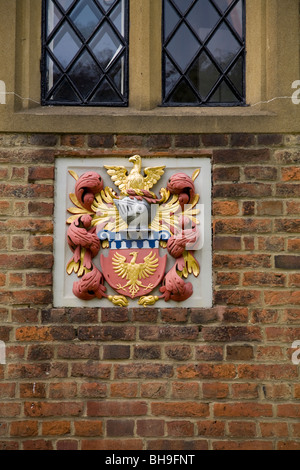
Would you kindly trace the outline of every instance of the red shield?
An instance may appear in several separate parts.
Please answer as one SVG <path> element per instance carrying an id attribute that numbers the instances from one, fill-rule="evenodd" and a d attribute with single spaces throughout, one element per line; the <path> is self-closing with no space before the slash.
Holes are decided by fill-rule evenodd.
<path id="1" fill-rule="evenodd" d="M 167 254 L 163 258 L 159 257 L 159 248 L 132 248 L 130 249 L 111 249 L 107 257 L 102 254 L 100 258 L 101 265 L 104 277 L 108 283 L 118 294 L 133 298 L 140 297 L 148 294 L 159 285 L 163 278 L 166 268 Z"/>

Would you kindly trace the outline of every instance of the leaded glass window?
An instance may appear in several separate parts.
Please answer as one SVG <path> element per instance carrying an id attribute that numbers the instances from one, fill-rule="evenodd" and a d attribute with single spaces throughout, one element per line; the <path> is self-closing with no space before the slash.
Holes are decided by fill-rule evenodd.
<path id="1" fill-rule="evenodd" d="M 233 106 L 245 104 L 245 4 L 244 0 L 163 0 L 163 104 L 167 106 Z"/>
<path id="2" fill-rule="evenodd" d="M 128 104 L 128 0 L 43 0 L 43 46 L 42 69 L 42 101 L 44 105 L 124 106 Z"/>

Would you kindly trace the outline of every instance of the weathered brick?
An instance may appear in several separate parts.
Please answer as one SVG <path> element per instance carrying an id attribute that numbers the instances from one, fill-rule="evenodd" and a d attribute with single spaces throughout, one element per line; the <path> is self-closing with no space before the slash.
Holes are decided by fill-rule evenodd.
<path id="1" fill-rule="evenodd" d="M 278 255 L 276 256 L 275 257 L 275 267 L 280 269 L 289 270 L 296 270 L 300 269 L 300 256 L 286 255 Z"/>
<path id="2" fill-rule="evenodd" d="M 153 415 L 157 416 L 178 417 L 190 417 L 188 418 L 197 417 L 204 417 L 208 416 L 209 412 L 209 405 L 205 403 L 189 402 L 154 402 L 151 406 L 151 410 Z"/>
<path id="3" fill-rule="evenodd" d="M 270 151 L 267 149 L 223 149 L 221 150 L 215 150 L 213 154 L 214 163 L 224 164 L 233 163 L 237 164 L 240 163 L 247 163 L 245 164 L 254 163 L 262 163 L 270 161 Z"/>

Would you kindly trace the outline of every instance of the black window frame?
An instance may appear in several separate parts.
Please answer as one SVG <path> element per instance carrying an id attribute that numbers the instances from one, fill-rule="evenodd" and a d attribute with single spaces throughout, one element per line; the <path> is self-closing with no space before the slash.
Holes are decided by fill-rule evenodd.
<path id="1" fill-rule="evenodd" d="M 108 80 L 114 89 L 122 99 L 122 102 L 102 101 L 104 102 L 89 102 L 87 98 L 83 98 L 81 102 L 61 101 L 50 100 L 49 98 L 58 87 L 63 78 L 58 81 L 48 92 L 47 89 L 47 52 L 52 58 L 54 57 L 48 45 L 59 30 L 59 27 L 66 21 L 76 33 L 82 43 L 78 51 L 65 70 L 59 65 L 63 77 L 66 77 L 72 88 L 76 90 L 76 94 L 82 98 L 80 92 L 67 74 L 86 48 L 90 54 L 91 51 L 84 37 L 68 16 L 72 13 L 78 3 L 74 0 L 65 13 L 56 0 L 52 0 L 63 16 L 51 33 L 47 39 L 47 12 L 48 0 L 42 0 L 42 46 L 41 69 L 41 102 L 42 106 L 71 106 L 94 107 L 127 107 L 129 103 L 129 4 L 129 0 L 125 0 L 124 39 L 120 34 L 108 16 L 116 6 L 114 3 L 105 13 L 102 8 L 103 17 L 94 31 L 92 37 L 97 34 L 101 24 L 105 21 L 107 21 L 124 45 L 117 55 L 114 61 L 124 54 L 125 69 L 124 74 L 124 92 L 122 96 L 119 92 L 108 75 L 103 71 L 104 78 Z M 96 90 L 100 83 L 100 80 L 89 95 L 90 98 Z M 97 58 L 92 54 L 93 58 L 99 67 L 103 70 Z"/>
<path id="2" fill-rule="evenodd" d="M 161 29 L 162 38 L 162 107 L 238 107 L 247 106 L 246 99 L 246 0 L 242 0 L 243 12 L 242 14 L 243 28 L 242 38 L 241 39 L 226 17 L 234 8 L 237 4 L 239 0 L 233 0 L 224 13 L 213 0 L 209 0 L 213 7 L 216 9 L 220 16 L 218 21 L 203 42 L 194 30 L 192 26 L 185 18 L 193 8 L 198 0 L 193 0 L 184 14 L 176 6 L 172 0 L 169 1 L 181 17 L 175 28 L 165 40 L 164 36 L 165 18 L 165 4 L 166 0 L 162 0 L 162 31 Z M 183 74 L 182 72 L 174 59 L 170 55 L 167 50 L 167 45 L 183 23 L 188 23 L 188 27 L 199 43 L 201 43 L 201 48 L 196 53 L 190 62 L 189 68 L 200 54 L 204 51 L 218 70 L 220 74 L 218 79 L 207 96 L 203 100 L 199 92 L 195 87 L 187 75 L 188 69 Z M 225 70 L 223 70 L 206 45 L 213 36 L 222 22 L 224 22 L 236 38 L 241 44 L 241 48 L 235 57 L 230 61 Z M 192 89 L 199 101 L 198 103 L 183 102 L 177 103 L 167 102 L 178 84 L 183 78 Z M 208 101 L 217 90 L 223 79 L 235 96 L 240 95 L 240 101 L 228 103 L 224 102 L 220 103 Z M 243 57 L 242 95 L 240 93 L 226 75 L 234 66 L 240 57 Z M 175 86 L 166 95 L 166 69 L 165 62 L 167 56 L 180 74 L 182 78 L 177 81 Z"/>

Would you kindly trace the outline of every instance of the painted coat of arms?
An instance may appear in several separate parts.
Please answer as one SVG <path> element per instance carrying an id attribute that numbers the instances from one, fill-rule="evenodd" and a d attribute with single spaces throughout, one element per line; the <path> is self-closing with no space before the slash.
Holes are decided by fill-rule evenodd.
<path id="1" fill-rule="evenodd" d="M 142 159 L 138 154 L 128 158 L 133 167 L 130 171 L 122 166 L 105 166 L 107 173 L 120 193 L 109 187 L 105 187 L 103 179 L 98 173 L 90 171 L 79 177 L 74 171 L 68 171 L 75 180 L 75 192 L 70 194 L 70 199 L 75 206 L 67 210 L 72 214 L 68 219 L 67 242 L 74 254 L 67 266 L 67 274 L 77 273 L 78 279 L 73 285 L 73 294 L 80 299 L 106 298 L 116 306 L 128 306 L 131 299 L 138 299 L 138 304 L 142 306 L 154 305 L 158 300 L 171 300 L 179 302 L 186 300 L 193 294 L 193 284 L 186 281 L 189 275 L 199 276 L 200 266 L 194 255 L 201 243 L 198 218 L 199 208 L 199 195 L 195 191 L 195 181 L 201 170 L 195 170 L 191 177 L 183 173 L 176 173 L 170 177 L 166 187 L 160 189 L 158 197 L 151 189 L 158 183 L 165 171 L 165 166 L 149 167 L 142 172 Z M 167 256 L 173 258 L 173 266 L 167 271 Z M 100 255 L 100 270 L 95 264 L 95 259 Z M 112 296 L 106 292 L 108 286 L 113 290 Z M 161 256 L 162 251 L 167 252 Z"/>

